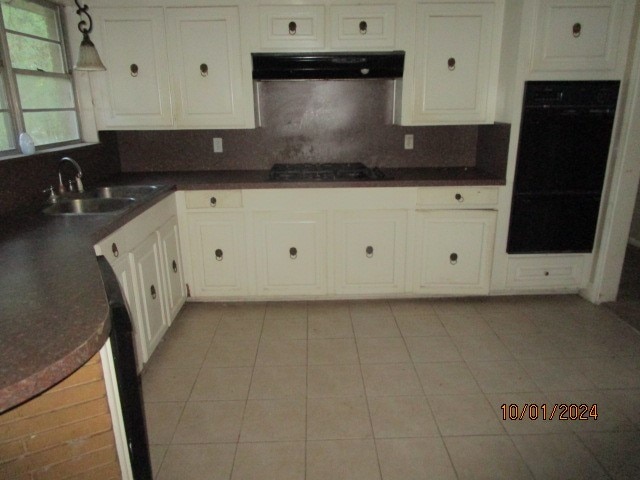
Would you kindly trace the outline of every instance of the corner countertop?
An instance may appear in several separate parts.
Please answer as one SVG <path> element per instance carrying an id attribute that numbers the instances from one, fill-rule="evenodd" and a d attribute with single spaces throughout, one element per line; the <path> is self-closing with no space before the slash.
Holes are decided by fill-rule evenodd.
<path id="1" fill-rule="evenodd" d="M 0 413 L 36 396 L 65 378 L 89 360 L 105 343 L 111 328 L 108 304 L 94 251 L 93 245 L 168 195 L 176 188 L 185 190 L 206 189 L 383 187 L 415 186 L 504 185 L 503 180 L 472 168 L 383 169 L 390 179 L 379 181 L 286 183 L 269 181 L 267 171 L 222 171 L 143 173 L 123 173 L 112 179 L 112 184 L 167 184 L 152 197 L 139 201 L 119 215 L 71 216 L 47 216 L 40 211 L 17 214 L 2 218 L 3 227 L 0 233 L 0 338 Z"/>

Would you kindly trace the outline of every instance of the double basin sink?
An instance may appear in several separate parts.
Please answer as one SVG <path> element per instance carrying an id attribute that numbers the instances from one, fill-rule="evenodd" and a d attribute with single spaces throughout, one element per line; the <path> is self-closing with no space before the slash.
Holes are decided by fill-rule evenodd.
<path id="1" fill-rule="evenodd" d="M 120 185 L 95 188 L 82 193 L 75 193 L 59 197 L 56 202 L 46 207 L 43 212 L 50 215 L 96 215 L 103 214 L 118 213 L 129 207 L 137 200 L 151 195 L 157 191 L 160 186 L 150 185 Z"/>

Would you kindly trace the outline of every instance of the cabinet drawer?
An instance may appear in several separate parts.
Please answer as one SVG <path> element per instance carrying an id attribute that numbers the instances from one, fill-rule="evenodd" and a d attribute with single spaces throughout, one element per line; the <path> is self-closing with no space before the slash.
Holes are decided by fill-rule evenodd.
<path id="1" fill-rule="evenodd" d="M 492 187 L 436 187 L 418 188 L 417 203 L 418 207 L 437 208 L 462 208 L 489 207 L 497 205 L 498 201 L 498 188 Z"/>
<path id="2" fill-rule="evenodd" d="M 537 257 L 510 257 L 508 263 L 507 286 L 515 288 L 524 287 L 555 288 L 553 287 L 576 288 L 581 287 L 584 269 L 585 255 L 571 256 L 553 255 L 555 256 Z"/>
<path id="3" fill-rule="evenodd" d="M 239 208 L 243 206 L 241 190 L 229 190 L 203 191 L 197 190 L 195 191 L 186 191 L 185 194 L 186 207 L 189 209 L 204 208 Z"/>
<path id="4" fill-rule="evenodd" d="M 331 6 L 331 43 L 333 47 L 393 47 L 395 42 L 395 5 L 377 5 L 375 6 Z"/>
<path id="5" fill-rule="evenodd" d="M 562 0 L 548 0 L 541 3 L 535 34 L 534 53 L 532 60 L 532 71 L 600 70 L 613 70 L 616 66 L 616 60 L 623 20 L 623 0 L 599 0 L 587 2 L 581 2 Z"/>
<path id="6" fill-rule="evenodd" d="M 266 6 L 260 7 L 260 30 L 261 48 L 266 49 L 297 49 L 304 48 L 315 49 L 324 47 L 324 6 L 291 6 Z"/>

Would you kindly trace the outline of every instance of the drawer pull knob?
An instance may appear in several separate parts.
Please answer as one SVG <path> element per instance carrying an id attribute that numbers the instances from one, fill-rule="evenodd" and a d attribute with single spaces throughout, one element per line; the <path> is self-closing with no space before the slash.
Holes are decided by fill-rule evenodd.
<path id="1" fill-rule="evenodd" d="M 291 21 L 288 26 L 290 36 L 291 35 L 295 35 L 297 32 L 297 26 L 296 22 L 292 21 Z"/>
<path id="2" fill-rule="evenodd" d="M 464 202 L 464 198 L 460 193 L 456 193 L 455 195 L 455 199 L 460 203 L 462 203 Z"/>
<path id="3" fill-rule="evenodd" d="M 134 63 L 130 65 L 130 75 L 133 77 L 137 77 L 139 72 L 139 68 L 137 64 Z"/>
<path id="4" fill-rule="evenodd" d="M 544 274 L 544 276 L 549 276 L 549 271 L 545 271 Z"/>
<path id="5" fill-rule="evenodd" d="M 289 254 L 291 259 L 296 259 L 297 257 L 297 250 L 295 247 L 291 247 L 289 250 Z"/>
<path id="6" fill-rule="evenodd" d="M 156 299 L 157 295 L 156 289 L 154 285 L 151 285 L 150 290 L 151 295 L 154 300 Z"/>
<path id="7" fill-rule="evenodd" d="M 201 76 L 204 77 L 208 76 L 208 65 L 204 63 L 202 63 L 199 68 Z"/>
<path id="8" fill-rule="evenodd" d="M 372 258 L 374 250 L 372 246 L 367 246 L 365 250 L 367 258 Z"/>
<path id="9" fill-rule="evenodd" d="M 210 199 L 210 206 L 212 207 L 216 207 L 217 203 L 217 200 L 215 196 L 212 196 Z"/>
<path id="10" fill-rule="evenodd" d="M 177 267 L 177 263 L 174 259 L 172 262 L 172 268 L 175 274 L 176 272 L 177 274 L 178 269 Z"/>
<path id="11" fill-rule="evenodd" d="M 223 259 L 223 251 L 220 249 L 216 249 L 215 252 L 215 256 L 217 261 L 222 261 Z"/>
<path id="12" fill-rule="evenodd" d="M 458 260 L 458 256 L 457 253 L 451 253 L 449 258 L 450 260 L 450 264 L 455 265 L 456 265 Z"/>
<path id="13" fill-rule="evenodd" d="M 581 33 L 581 29 L 582 27 L 580 23 L 575 23 L 572 28 L 572 31 L 573 37 L 577 38 L 580 37 Z"/>
<path id="14" fill-rule="evenodd" d="M 117 244 L 114 242 L 113 244 L 112 242 L 112 247 L 111 247 L 114 257 L 118 257 L 119 256 L 119 252 Z"/>
<path id="15" fill-rule="evenodd" d="M 456 66 L 456 62 L 455 58 L 451 57 L 450 57 L 447 62 L 448 68 L 451 71 L 455 70 Z"/>
<path id="16" fill-rule="evenodd" d="M 367 34 L 367 30 L 368 26 L 366 21 L 361 21 L 359 24 L 359 28 L 360 34 L 364 35 Z"/>

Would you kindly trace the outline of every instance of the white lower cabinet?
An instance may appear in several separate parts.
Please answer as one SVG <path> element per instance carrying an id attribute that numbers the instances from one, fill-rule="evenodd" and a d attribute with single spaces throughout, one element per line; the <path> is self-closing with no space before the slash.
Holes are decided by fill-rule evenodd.
<path id="1" fill-rule="evenodd" d="M 166 307 L 168 314 L 169 321 L 176 317 L 182 306 L 186 298 L 186 292 L 182 265 L 179 235 L 177 217 L 174 216 L 159 229 L 158 232 L 161 250 L 161 260 L 164 276 Z"/>
<path id="2" fill-rule="evenodd" d="M 139 323 L 142 328 L 142 333 L 144 338 L 143 347 L 143 357 L 147 360 L 162 338 L 169 325 L 165 304 L 162 276 L 160 247 L 155 231 L 144 241 L 129 254 L 133 266 L 135 287 L 137 292 L 136 303 Z"/>
<path id="3" fill-rule="evenodd" d="M 496 219 L 496 211 L 474 210 L 460 210 L 456 211 L 426 211 L 417 213 L 416 251 L 414 286 L 416 292 L 435 294 L 486 294 L 489 290 Z"/>
<path id="4" fill-rule="evenodd" d="M 326 249 L 327 245 L 326 230 L 326 214 L 317 212 L 256 212 L 254 218 L 257 292 L 262 295 L 321 295 L 326 293 Z"/>
<path id="5" fill-rule="evenodd" d="M 192 294 L 196 297 L 202 297 L 220 295 L 243 295 L 247 293 L 246 257 L 245 248 L 244 217 L 243 213 L 189 213 L 187 217 L 192 272 L 193 276 L 193 289 Z"/>
<path id="6" fill-rule="evenodd" d="M 336 293 L 403 293 L 405 284 L 405 278 L 407 211 L 355 211 L 353 212 L 337 212 L 335 216 L 335 257 Z"/>

